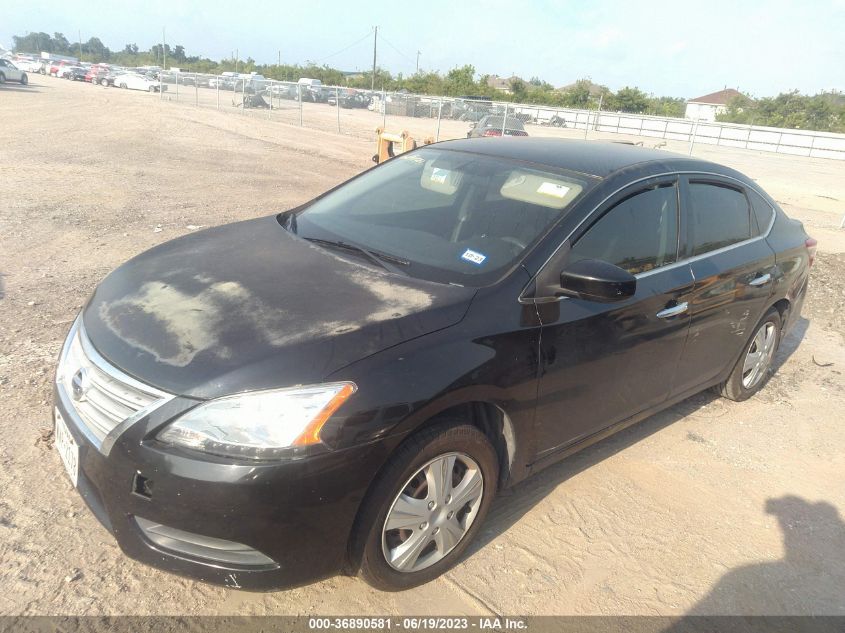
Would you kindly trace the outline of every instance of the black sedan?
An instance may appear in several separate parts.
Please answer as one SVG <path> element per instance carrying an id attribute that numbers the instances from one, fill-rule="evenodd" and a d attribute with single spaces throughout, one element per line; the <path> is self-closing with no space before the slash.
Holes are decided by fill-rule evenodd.
<path id="1" fill-rule="evenodd" d="M 69 80 L 76 81 L 86 81 L 86 77 L 89 71 L 87 68 L 81 67 L 73 67 L 65 71 L 64 77 Z"/>
<path id="2" fill-rule="evenodd" d="M 160 568 L 235 587 L 277 589 L 341 572 L 359 573 L 376 587 L 395 591 L 429 581 L 456 564 L 479 531 L 495 494 L 560 459 L 703 389 L 712 388 L 734 401 L 749 398 L 766 383 L 779 342 L 801 313 L 816 243 L 750 178 L 717 164 L 627 145 L 541 139 L 477 139 L 445 142 L 400 155 L 292 211 L 202 231 L 160 245 L 120 266 L 100 284 L 72 327 L 62 351 L 55 381 L 55 444 L 73 483 L 128 555 Z"/>

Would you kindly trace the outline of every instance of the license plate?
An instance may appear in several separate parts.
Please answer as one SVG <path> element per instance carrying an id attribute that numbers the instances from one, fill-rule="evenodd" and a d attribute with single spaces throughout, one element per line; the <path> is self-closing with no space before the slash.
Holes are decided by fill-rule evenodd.
<path id="1" fill-rule="evenodd" d="M 54 441 L 54 445 L 75 488 L 78 484 L 79 452 L 79 447 L 68 428 L 68 427 L 57 407 L 54 412 L 55 422 Z"/>

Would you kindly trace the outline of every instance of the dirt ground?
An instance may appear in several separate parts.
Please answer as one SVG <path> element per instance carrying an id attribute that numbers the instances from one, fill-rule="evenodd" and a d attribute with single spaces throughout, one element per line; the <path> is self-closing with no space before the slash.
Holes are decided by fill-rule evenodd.
<path id="1" fill-rule="evenodd" d="M 256 595 L 207 585 L 154 570 L 126 558 L 74 492 L 50 444 L 38 440 L 51 428 L 51 383 L 56 356 L 69 325 L 91 291 L 109 270 L 142 250 L 201 227 L 262 215 L 296 205 L 369 166 L 373 143 L 362 138 L 373 126 L 372 113 L 343 111 L 351 136 L 302 128 L 259 114 L 195 107 L 144 94 L 35 77 L 30 87 L 0 86 L 2 201 L 0 205 L 0 425 L 0 614 L 665 614 L 845 614 L 845 319 L 845 231 L 837 228 L 845 209 L 845 163 L 701 146 L 693 154 L 734 166 L 755 178 L 819 239 L 819 253 L 802 319 L 780 348 L 777 373 L 759 395 L 741 405 L 702 393 L 549 469 L 499 498 L 471 555 L 438 581 L 402 594 L 379 593 L 355 578 L 338 577 L 290 591 Z M 321 105 L 307 124 L 329 129 L 337 111 Z M 560 136 L 583 136 L 583 132 L 561 130 Z M 670 144 L 669 149 L 686 152 L 686 144 Z"/>

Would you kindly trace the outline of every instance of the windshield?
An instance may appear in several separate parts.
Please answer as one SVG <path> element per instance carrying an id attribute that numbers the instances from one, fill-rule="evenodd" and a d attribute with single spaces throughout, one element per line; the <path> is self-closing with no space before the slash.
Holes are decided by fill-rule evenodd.
<path id="1" fill-rule="evenodd" d="M 399 156 L 351 181 L 316 201 L 298 214 L 288 226 L 302 237 L 345 242 L 406 260 L 404 271 L 413 276 L 441 282 L 477 286 L 486 285 L 498 279 L 563 215 L 572 202 L 591 183 L 582 177 L 523 162 L 440 149 L 426 148 Z"/>

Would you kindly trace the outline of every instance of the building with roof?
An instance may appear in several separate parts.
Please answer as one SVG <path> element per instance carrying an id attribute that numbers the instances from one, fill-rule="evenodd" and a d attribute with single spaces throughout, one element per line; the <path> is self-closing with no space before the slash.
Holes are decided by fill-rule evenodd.
<path id="1" fill-rule="evenodd" d="M 716 115 L 726 111 L 728 102 L 732 99 L 738 96 L 744 96 L 739 91 L 732 88 L 726 88 L 719 91 L 688 100 L 686 105 L 685 118 L 690 119 L 712 122 L 716 120 Z"/>
<path id="2" fill-rule="evenodd" d="M 511 94 L 512 92 L 511 88 L 512 82 L 519 80 L 519 81 L 523 81 L 520 77 L 513 75 L 507 78 L 496 75 L 487 76 L 487 85 L 489 87 L 507 94 Z"/>

